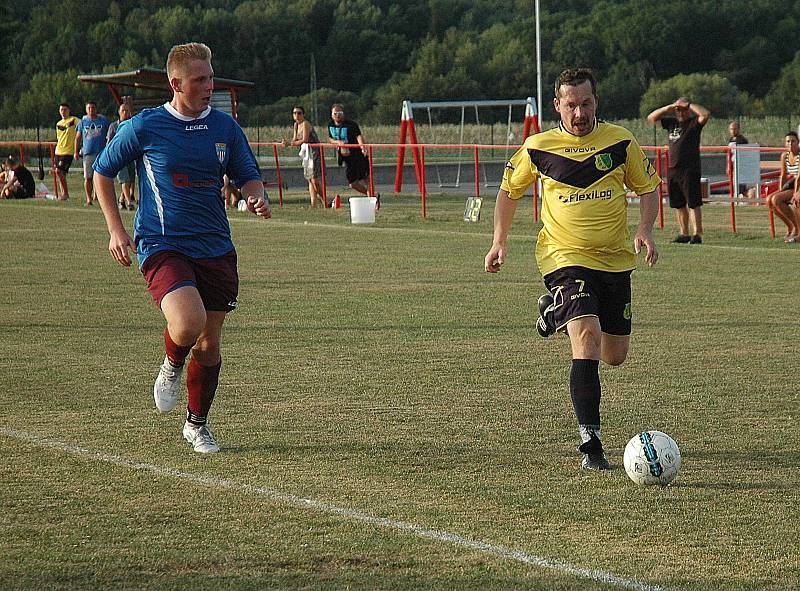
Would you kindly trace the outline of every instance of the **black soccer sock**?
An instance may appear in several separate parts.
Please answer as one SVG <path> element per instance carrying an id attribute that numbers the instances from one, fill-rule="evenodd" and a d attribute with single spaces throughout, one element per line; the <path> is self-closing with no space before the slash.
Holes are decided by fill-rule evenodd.
<path id="1" fill-rule="evenodd" d="M 600 425 L 600 410 L 601 388 L 599 374 L 599 361 L 588 359 L 573 359 L 570 376 L 570 392 L 573 405 L 578 424 L 599 429 Z"/>

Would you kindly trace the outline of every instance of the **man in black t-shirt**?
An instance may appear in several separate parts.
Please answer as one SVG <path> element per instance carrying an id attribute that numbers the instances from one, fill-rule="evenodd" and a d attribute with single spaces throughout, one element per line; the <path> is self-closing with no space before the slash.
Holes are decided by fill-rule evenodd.
<path id="1" fill-rule="evenodd" d="M 343 104 L 332 104 L 331 119 L 328 125 L 329 137 L 329 143 L 341 146 L 358 144 L 362 148 L 340 147 L 338 151 L 340 159 L 340 166 L 343 161 L 346 168 L 346 176 L 350 187 L 363 194 L 369 196 L 369 163 L 363 135 L 358 124 L 354 120 L 345 119 Z M 379 195 L 377 195 L 379 207 Z"/>
<path id="2" fill-rule="evenodd" d="M 701 211 L 702 201 L 700 182 L 701 171 L 700 158 L 700 137 L 703 127 L 711 116 L 708 110 L 685 97 L 681 97 L 671 104 L 656 109 L 648 115 L 647 120 L 654 124 L 660 121 L 663 128 L 669 132 L 669 159 L 668 182 L 670 207 L 675 208 L 680 233 L 672 242 L 698 244 L 702 243 L 703 228 Z M 689 232 L 690 211 L 693 230 L 691 236 Z M 674 118 L 664 116 L 670 112 L 674 112 Z"/>
<path id="3" fill-rule="evenodd" d="M 31 172 L 19 162 L 15 156 L 9 155 L 5 162 L 7 170 L 13 174 L 8 174 L 7 181 L 0 191 L 2 198 L 13 199 L 20 199 L 33 198 L 35 195 L 35 183 L 34 178 Z"/>

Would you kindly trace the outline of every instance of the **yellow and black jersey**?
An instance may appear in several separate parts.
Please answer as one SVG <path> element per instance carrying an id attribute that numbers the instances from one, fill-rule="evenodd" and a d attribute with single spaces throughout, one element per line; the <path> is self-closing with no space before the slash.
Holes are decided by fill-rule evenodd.
<path id="1" fill-rule="evenodd" d="M 535 180 L 541 179 L 543 188 L 542 215 L 543 228 L 539 233 L 536 250 L 537 261 L 541 274 L 545 275 L 559 268 L 576 265 L 603 271 L 626 271 L 635 268 L 635 256 L 627 225 L 626 187 L 640 195 L 654 191 L 660 182 L 660 178 L 632 134 L 623 127 L 596 120 L 593 130 L 580 138 L 565 130 L 563 126 L 529 137 L 506 165 L 501 187 L 513 199 L 519 199 Z"/>
<path id="2" fill-rule="evenodd" d="M 74 146 L 77 127 L 81 120 L 74 116 L 69 116 L 58 121 L 56 125 L 56 129 L 57 143 L 55 153 L 57 155 L 72 155 L 74 151 Z"/>

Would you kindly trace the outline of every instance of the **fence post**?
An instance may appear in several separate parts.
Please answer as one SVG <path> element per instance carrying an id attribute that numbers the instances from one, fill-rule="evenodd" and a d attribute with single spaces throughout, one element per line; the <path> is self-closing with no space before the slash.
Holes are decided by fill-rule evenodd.
<path id="1" fill-rule="evenodd" d="M 426 200 L 427 194 L 426 185 L 425 162 L 425 145 L 422 145 L 419 150 L 420 156 L 420 172 L 421 190 L 422 212 L 422 217 L 426 218 L 427 213 L 426 206 Z"/>
<path id="2" fill-rule="evenodd" d="M 328 208 L 327 189 L 326 169 L 325 152 L 325 145 L 321 144 L 320 145 L 321 171 L 322 194 L 323 198 L 323 204 L 324 208 Z"/>
<path id="3" fill-rule="evenodd" d="M 474 163 L 475 185 L 475 196 L 476 198 L 480 197 L 480 189 L 479 156 L 479 151 L 477 143 L 474 147 Z"/>
<path id="4" fill-rule="evenodd" d="M 368 145 L 368 150 L 369 177 L 369 192 L 372 197 L 376 196 L 374 179 L 373 156 L 373 149 L 372 145 Z"/>
<path id="5" fill-rule="evenodd" d="M 283 207 L 283 192 L 281 172 L 280 167 L 280 163 L 278 155 L 277 144 L 273 144 L 273 151 L 276 167 L 276 174 L 278 186 L 279 198 L 279 203 L 280 207 Z"/>

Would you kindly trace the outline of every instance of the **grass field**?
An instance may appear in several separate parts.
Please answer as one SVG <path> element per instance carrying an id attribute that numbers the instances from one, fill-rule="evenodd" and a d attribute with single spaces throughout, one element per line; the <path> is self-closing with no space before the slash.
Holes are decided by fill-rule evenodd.
<path id="1" fill-rule="evenodd" d="M 800 321 L 796 312 L 798 249 L 770 239 L 764 208 L 739 207 L 739 235 L 729 233 L 727 207 L 706 206 L 706 245 L 670 245 L 674 227 L 656 231 L 662 260 L 634 274 L 634 333 L 629 361 L 620 368 L 602 368 L 604 436 L 614 469 L 604 474 L 581 472 L 568 390 L 569 354 L 566 338 L 539 339 L 534 332 L 535 300 L 542 288 L 532 255 L 536 231 L 528 203 L 521 205 L 512 231 L 510 259 L 497 277 L 483 272 L 483 257 L 491 241 L 491 199 L 477 225 L 460 222 L 464 197 L 431 196 L 428 220 L 421 220 L 417 197 L 385 195 L 376 225 L 352 226 L 346 210 L 307 210 L 304 193 L 294 192 L 267 223 L 236 211 L 230 214 L 241 274 L 240 308 L 226 322 L 221 383 L 210 423 L 224 451 L 210 458 L 194 454 L 180 436 L 181 411 L 159 416 L 153 406 L 152 383 L 162 357 L 162 317 L 150 301 L 139 273 L 111 261 L 101 212 L 81 207 L 77 185 L 70 202 L 0 202 L 0 403 L 0 482 L 0 589 L 286 589 L 709 590 L 797 590 L 800 573 L 797 429 L 799 404 L 796 366 Z M 666 489 L 636 487 L 621 468 L 623 445 L 640 429 L 664 429 L 681 445 L 683 469 Z"/>

